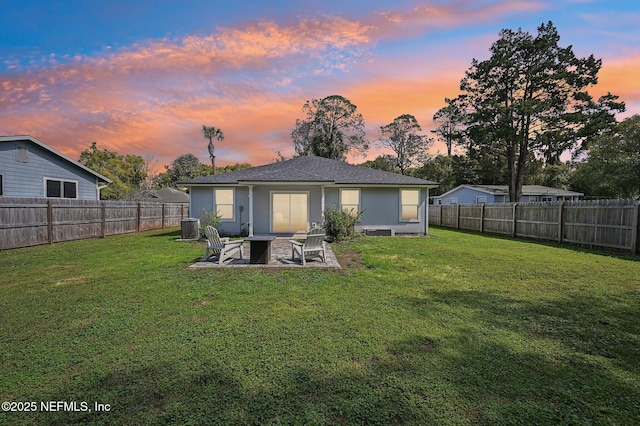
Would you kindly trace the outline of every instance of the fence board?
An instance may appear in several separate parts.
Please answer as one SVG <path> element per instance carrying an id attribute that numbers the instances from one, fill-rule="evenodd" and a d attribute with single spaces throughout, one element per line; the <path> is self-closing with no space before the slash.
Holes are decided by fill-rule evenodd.
<path id="1" fill-rule="evenodd" d="M 622 250 L 637 254 L 640 235 L 640 204 L 634 200 L 601 200 L 591 201 L 513 204 L 514 203 L 475 205 L 446 205 L 430 206 L 430 225 L 457 228 L 527 238 L 564 242 L 598 248 Z"/>
<path id="2" fill-rule="evenodd" d="M 87 200 L 4 198 L 0 197 L 0 249 L 18 248 L 50 243 L 108 236 L 162 228 L 179 226 L 181 220 L 188 216 L 188 205 L 151 203 L 137 203 L 126 201 L 95 201 Z"/>

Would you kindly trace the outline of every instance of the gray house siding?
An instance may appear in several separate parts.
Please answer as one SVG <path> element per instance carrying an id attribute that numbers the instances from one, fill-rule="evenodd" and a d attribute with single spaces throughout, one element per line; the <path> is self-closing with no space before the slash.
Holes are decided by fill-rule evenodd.
<path id="1" fill-rule="evenodd" d="M 340 189 L 360 189 L 360 209 L 363 213 L 356 227 L 356 232 L 362 232 L 366 229 L 391 229 L 398 233 L 426 233 L 425 222 L 427 189 L 406 187 L 360 187 L 351 186 L 347 187 L 332 187 L 326 189 L 326 205 L 336 208 L 340 206 Z M 402 221 L 400 215 L 400 189 L 416 189 L 420 191 L 418 214 L 418 219 L 414 221 Z"/>
<path id="2" fill-rule="evenodd" d="M 93 175 L 77 167 L 52 153 L 29 141 L 17 141 L 15 142 L 7 142 L 0 144 L 0 175 L 2 175 L 3 190 L 2 195 L 8 197 L 29 197 L 42 198 L 46 197 L 45 179 L 75 182 L 77 183 L 77 199 L 86 200 L 97 200 L 98 179 Z M 17 148 L 26 148 L 26 161 L 22 158 L 18 159 Z"/>
<path id="3" fill-rule="evenodd" d="M 340 189 L 356 189 L 360 191 L 359 210 L 363 212 L 361 219 L 356 226 L 356 231 L 362 232 L 366 229 L 392 229 L 397 233 L 422 234 L 427 232 L 426 217 L 426 201 L 428 197 L 428 189 L 422 188 L 335 186 L 326 186 L 324 190 L 325 194 L 325 206 L 340 208 Z M 308 220 L 305 227 L 321 226 L 323 221 L 322 196 L 322 187 L 318 185 L 253 185 L 253 230 L 255 234 L 277 234 L 272 228 L 272 193 L 307 193 Z M 215 211 L 215 189 L 234 189 L 234 220 L 223 220 L 220 227 L 221 234 L 236 235 L 246 228 L 249 217 L 249 187 L 240 185 L 225 185 L 208 187 L 191 187 L 191 210 L 194 217 L 202 219 L 205 213 Z M 401 220 L 400 189 L 411 189 L 419 191 L 418 219 L 405 221 Z"/>

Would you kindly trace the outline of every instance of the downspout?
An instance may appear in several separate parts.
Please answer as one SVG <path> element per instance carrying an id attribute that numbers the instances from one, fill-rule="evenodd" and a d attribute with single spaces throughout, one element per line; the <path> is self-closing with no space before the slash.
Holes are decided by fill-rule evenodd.
<path id="1" fill-rule="evenodd" d="M 428 235 L 429 227 L 429 189 L 427 186 L 426 190 L 425 209 L 425 235 Z"/>
<path id="2" fill-rule="evenodd" d="M 248 185 L 249 191 L 249 216 L 248 231 L 249 237 L 253 236 L 253 224 L 254 220 L 253 205 L 253 185 Z"/>
<path id="3" fill-rule="evenodd" d="M 320 226 L 323 226 L 324 222 L 325 201 L 325 187 L 323 184 L 321 187 L 321 222 Z"/>
<path id="4" fill-rule="evenodd" d="M 97 184 L 97 200 L 100 200 L 100 191 L 108 186 L 108 185 L 99 186 L 99 184 Z"/>

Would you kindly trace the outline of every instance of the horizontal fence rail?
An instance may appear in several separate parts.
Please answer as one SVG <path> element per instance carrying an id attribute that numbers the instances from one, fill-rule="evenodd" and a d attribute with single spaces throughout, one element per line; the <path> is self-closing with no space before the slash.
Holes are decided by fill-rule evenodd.
<path id="1" fill-rule="evenodd" d="M 599 200 L 587 201 L 540 203 L 463 204 L 451 205 L 429 205 L 429 225 L 518 237 L 568 243 L 598 248 L 628 252 L 635 255 L 639 254 L 640 203 L 635 200 Z"/>
<path id="2" fill-rule="evenodd" d="M 180 221 L 189 216 L 188 204 L 116 201 L 61 200 L 26 198 L 0 198 L 0 250 L 90 238 L 103 238 L 107 236 L 180 226 Z"/>

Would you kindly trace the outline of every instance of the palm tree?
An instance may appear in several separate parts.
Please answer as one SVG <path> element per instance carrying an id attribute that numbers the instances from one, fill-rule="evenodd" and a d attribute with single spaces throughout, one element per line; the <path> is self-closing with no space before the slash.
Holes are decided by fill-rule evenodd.
<path id="1" fill-rule="evenodd" d="M 209 140 L 208 149 L 210 156 L 213 170 L 213 174 L 216 174 L 215 161 L 214 149 L 213 140 L 215 138 L 220 141 L 221 141 L 225 138 L 221 129 L 211 126 L 202 125 L 202 131 L 204 138 Z"/>

